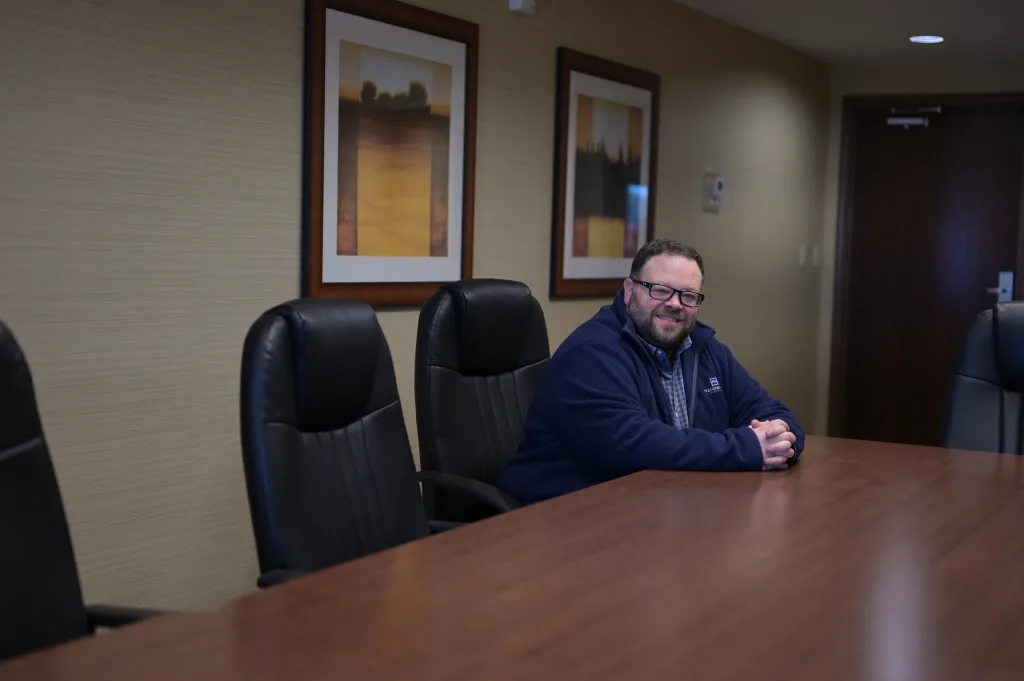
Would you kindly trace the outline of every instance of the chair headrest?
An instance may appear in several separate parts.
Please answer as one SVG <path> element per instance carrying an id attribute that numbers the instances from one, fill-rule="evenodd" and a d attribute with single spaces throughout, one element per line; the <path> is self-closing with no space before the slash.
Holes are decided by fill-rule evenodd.
<path id="1" fill-rule="evenodd" d="M 999 303 L 993 310 L 994 332 L 996 336 L 996 361 L 1000 384 L 1006 389 L 1016 392 L 1024 392 L 1024 302 Z"/>
<path id="2" fill-rule="evenodd" d="M 0 320 L 0 453 L 23 444 L 41 436 L 43 432 L 37 406 L 33 382 L 29 366 L 19 344 L 10 329 Z"/>
<path id="3" fill-rule="evenodd" d="M 307 432 L 320 432 L 342 428 L 397 399 L 397 391 L 389 349 L 374 311 L 368 304 L 356 300 L 300 299 L 281 304 L 264 314 L 282 319 L 287 325 L 295 393 L 296 427 Z M 270 347 L 263 350 L 269 354 L 282 349 Z"/>
<path id="4" fill-rule="evenodd" d="M 544 360 L 550 356 L 548 336 L 543 311 L 528 286 L 520 282 L 500 279 L 470 279 L 445 284 L 429 302 L 421 317 L 421 346 L 431 346 L 432 356 L 427 360 L 431 365 L 447 367 L 465 375 L 493 375 L 505 373 Z M 429 333 L 428 338 L 422 338 L 423 333 Z"/>

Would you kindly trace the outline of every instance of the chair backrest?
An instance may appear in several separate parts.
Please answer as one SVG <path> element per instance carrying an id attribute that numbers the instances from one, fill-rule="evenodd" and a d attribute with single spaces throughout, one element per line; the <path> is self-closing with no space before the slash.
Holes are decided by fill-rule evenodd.
<path id="1" fill-rule="evenodd" d="M 243 461 L 252 521 L 261 573 L 277 570 L 314 571 L 430 534 L 399 397 L 390 350 L 372 307 L 357 300 L 302 300 L 284 303 L 265 312 L 252 324 L 244 343 L 241 382 L 241 433 Z"/>
<path id="2" fill-rule="evenodd" d="M 546 323 L 541 306 L 528 287 L 520 282 L 496 279 L 473 279 L 445 284 L 426 302 L 419 315 L 415 365 L 416 412 L 421 467 L 472 478 L 495 486 L 504 463 L 514 454 L 522 439 L 524 419 L 549 362 L 550 352 Z M 470 521 L 490 514 L 480 503 L 445 490 L 424 488 L 424 495 L 433 517 L 441 520 Z"/>
<path id="3" fill-rule="evenodd" d="M 1010 302 L 999 304 L 979 315 L 966 334 L 951 382 L 943 443 L 947 447 L 996 452 L 1022 453 L 1024 401 L 1024 302 Z"/>
<path id="4" fill-rule="evenodd" d="M 76 563 L 61 494 L 42 427 L 31 372 L 17 340 L 7 326 L 0 322 L 0 660 L 74 639 L 89 633 Z"/>

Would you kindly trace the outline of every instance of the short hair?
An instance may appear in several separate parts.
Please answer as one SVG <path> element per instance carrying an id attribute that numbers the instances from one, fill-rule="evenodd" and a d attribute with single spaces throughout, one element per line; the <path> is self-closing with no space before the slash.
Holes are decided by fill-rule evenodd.
<path id="1" fill-rule="evenodd" d="M 702 259 L 696 249 L 679 241 L 670 239 L 656 239 L 645 244 L 638 250 L 632 262 L 630 278 L 638 277 L 643 268 L 650 259 L 657 255 L 668 253 L 688 258 L 697 264 L 703 279 L 704 273 L 704 267 Z"/>

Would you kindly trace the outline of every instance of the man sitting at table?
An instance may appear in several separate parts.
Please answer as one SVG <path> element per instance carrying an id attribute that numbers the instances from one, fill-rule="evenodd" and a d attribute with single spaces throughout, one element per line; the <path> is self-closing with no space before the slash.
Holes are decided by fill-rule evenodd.
<path id="1" fill-rule="evenodd" d="M 524 442 L 502 472 L 500 487 L 524 503 L 533 503 L 644 469 L 708 471 L 753 471 L 785 469 L 803 449 L 804 433 L 787 407 L 771 397 L 714 336 L 714 329 L 695 319 L 702 300 L 704 265 L 695 248 L 664 238 L 644 245 L 634 257 L 631 272 L 612 303 L 574 331 L 552 356 L 547 373 L 534 398 L 525 423 Z"/>

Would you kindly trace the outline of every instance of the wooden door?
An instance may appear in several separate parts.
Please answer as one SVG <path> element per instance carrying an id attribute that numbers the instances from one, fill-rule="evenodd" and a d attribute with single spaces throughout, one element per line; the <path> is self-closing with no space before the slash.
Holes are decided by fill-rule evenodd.
<path id="1" fill-rule="evenodd" d="M 949 379 L 963 334 L 977 314 L 995 304 L 997 296 L 988 290 L 997 285 L 999 271 L 1014 271 L 1017 291 L 1021 291 L 1019 260 L 1022 175 L 1024 156 L 1024 103 L 958 100 L 935 113 L 922 106 L 893 111 L 900 104 L 875 100 L 847 108 L 837 290 L 837 315 L 833 345 L 832 434 L 853 438 L 928 445 L 940 444 Z M 927 118 L 928 125 L 894 126 L 887 120 L 895 116 Z"/>

